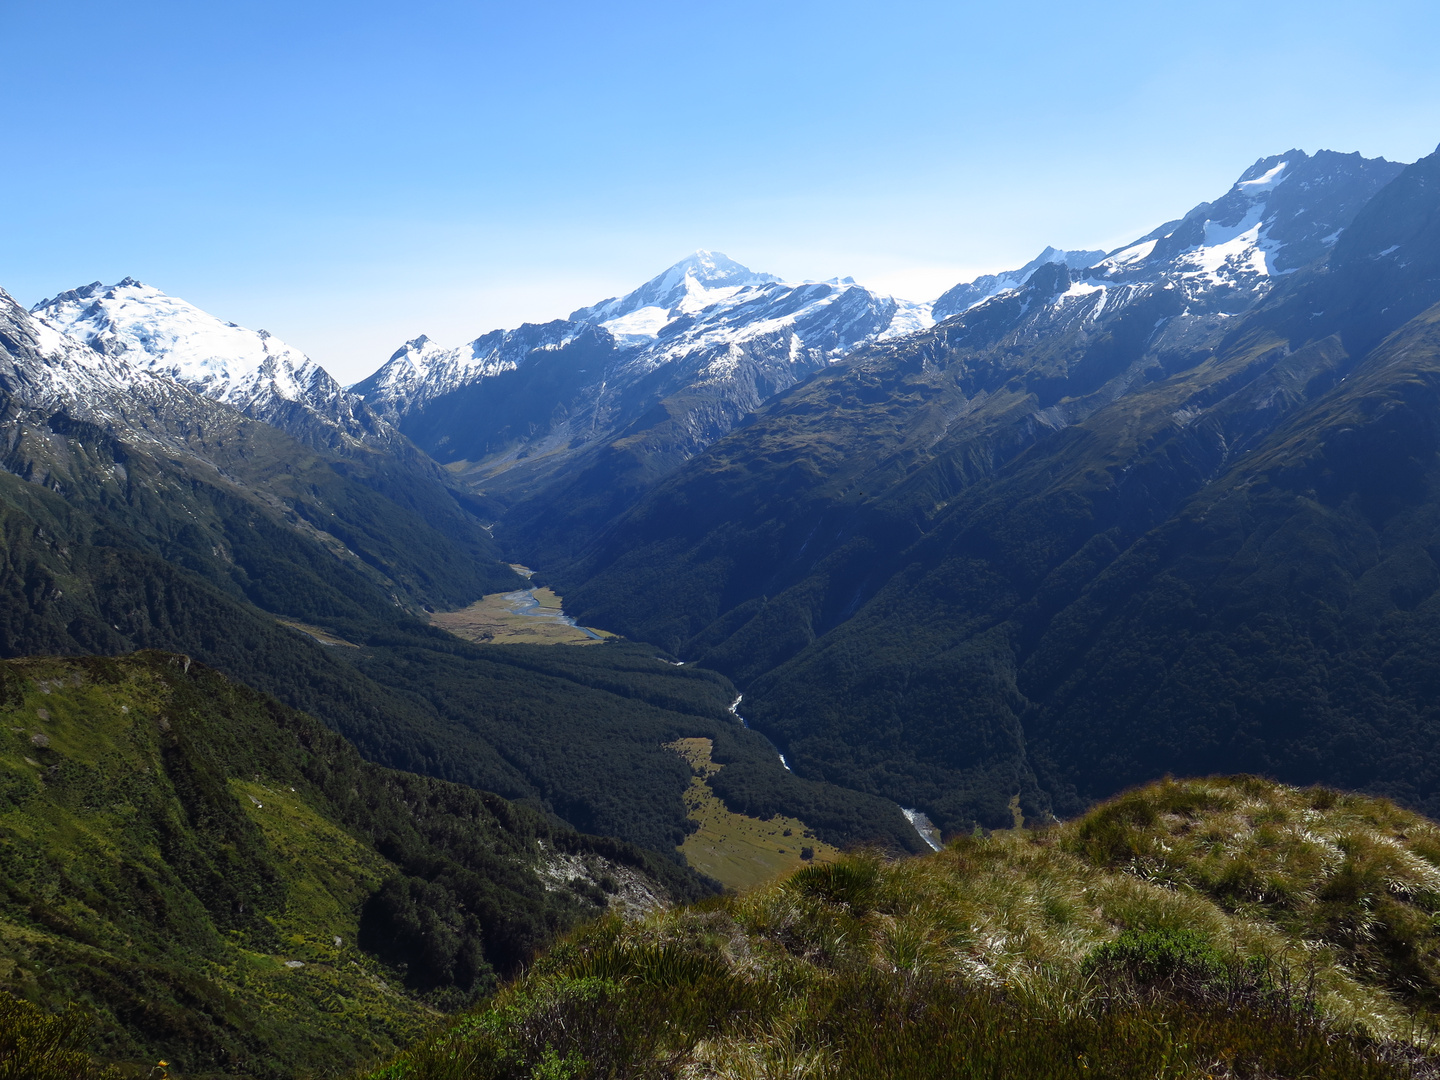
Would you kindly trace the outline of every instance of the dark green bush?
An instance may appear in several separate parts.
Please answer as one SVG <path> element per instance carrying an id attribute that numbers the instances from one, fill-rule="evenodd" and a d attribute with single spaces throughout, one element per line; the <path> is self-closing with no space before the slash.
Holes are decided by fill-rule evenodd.
<path id="1" fill-rule="evenodd" d="M 1099 946 L 1085 959 L 1084 968 L 1103 977 L 1120 977 L 1145 986 L 1160 984 L 1202 986 L 1224 982 L 1229 971 L 1227 960 L 1208 939 L 1191 930 L 1157 929 L 1127 929 L 1115 940 Z"/>

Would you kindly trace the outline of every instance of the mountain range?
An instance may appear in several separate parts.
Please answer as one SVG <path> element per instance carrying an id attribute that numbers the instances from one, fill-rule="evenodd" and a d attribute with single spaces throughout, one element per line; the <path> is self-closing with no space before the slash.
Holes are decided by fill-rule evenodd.
<path id="1" fill-rule="evenodd" d="M 762 409 L 747 424 L 669 477 L 558 571 L 580 617 L 652 640 L 730 675 L 746 691 L 752 724 L 771 735 L 798 772 L 877 792 L 903 793 L 947 830 L 1004 822 L 1013 796 L 1031 817 L 1074 813 L 1092 800 L 1161 773 L 1249 769 L 1303 782 L 1330 780 L 1435 808 L 1425 747 L 1431 739 L 1423 675 L 1431 582 L 1429 373 L 1435 278 L 1436 157 L 1406 167 L 1339 155 L 1292 153 L 1256 162 L 1227 194 L 1083 270 L 1049 262 L 1022 283 L 913 336 L 863 348 Z"/>
<path id="2" fill-rule="evenodd" d="M 1357 326 L 1380 314 L 1345 297 L 1294 326 L 1295 310 L 1357 272 L 1353 239 L 1397 217 L 1378 209 L 1427 168 L 1328 152 L 1290 152 L 1256 161 L 1226 193 L 1112 252 L 1046 250 L 1020 269 L 960 283 L 930 305 L 892 299 L 848 280 L 790 283 L 703 250 L 633 290 L 546 324 L 494 331 L 454 349 L 417 337 L 349 391 L 271 335 L 235 327 L 136 281 L 85 286 L 11 315 L 17 404 L 60 411 L 203 471 L 337 559 L 340 571 L 368 578 L 398 612 L 455 606 L 500 587 L 510 574 L 497 555 L 529 561 L 562 585 L 581 617 L 726 673 L 747 694 L 747 709 L 799 773 L 922 808 L 946 829 L 1000 821 L 1015 794 L 1033 815 L 1072 809 L 1145 772 L 1142 765 L 1092 786 L 1039 775 L 1026 732 L 1049 708 L 1024 680 L 1050 624 L 1089 582 L 1085 576 L 1032 612 L 1041 581 L 1099 542 L 1116 548 L 1084 573 L 1097 574 L 1274 436 L 1283 422 L 1358 364 L 1396 319 L 1357 342 Z M 271 612 L 339 630 L 353 602 L 276 600 L 233 555 L 238 533 L 184 505 L 204 534 L 180 557 L 172 534 L 158 548 Z M 280 490 L 266 471 L 249 478 L 237 463 L 267 456 L 230 449 L 242 437 L 278 441 L 276 429 L 326 457 L 323 468 L 345 486 L 322 498 L 314 479 Z M 112 483 L 135 466 L 115 459 L 105 480 L 65 476 L 47 441 L 21 435 L 10 470 L 62 491 Z M 960 679 L 982 709 L 920 689 Z M 890 650 L 919 636 L 946 640 L 939 655 L 909 645 L 902 662 Z M 959 732 L 978 722 L 988 751 L 975 761 Z M 378 535 L 373 522 L 399 505 L 402 536 Z M 1402 259 L 1399 240 L 1366 256 L 1371 263 Z M 276 470 L 296 453 L 270 448 Z"/>
<path id="3" fill-rule="evenodd" d="M 1046 249 L 1023 267 L 957 284 L 932 303 L 897 300 L 847 279 L 791 283 L 701 250 L 623 296 L 448 348 L 418 336 L 349 389 L 273 335 L 236 326 L 133 279 L 78 288 L 25 309 L 0 292 L 0 654 L 143 659 L 47 661 L 2 677 L 23 738 L 6 758 L 0 839 L 19 852 L 41 817 L 62 834 L 90 796 L 66 779 L 92 758 L 161 754 L 171 788 L 147 811 L 156 823 L 192 815 L 186 859 L 215 862 L 231 818 L 263 893 L 285 853 L 235 818 L 245 776 L 275 771 L 313 785 L 305 810 L 359 841 L 347 935 L 387 911 L 395 927 L 363 938 L 359 967 L 399 978 L 408 961 L 387 947 L 439 911 L 467 976 L 409 987 L 397 1024 L 512 969 L 597 901 L 591 874 L 534 927 L 507 914 L 536 901 L 537 839 L 634 869 L 654 895 L 693 897 L 718 886 L 685 869 L 681 846 L 696 829 L 692 781 L 741 818 L 791 818 L 823 843 L 917 853 L 944 836 L 1072 818 L 1118 791 L 1163 775 L 1242 771 L 1363 790 L 1439 814 L 1440 587 L 1440 152 L 1409 165 L 1349 154 L 1293 151 L 1260 159 L 1222 194 L 1113 251 Z M 194 698 L 171 669 L 197 663 L 209 697 L 243 704 L 203 721 L 174 752 L 127 728 L 63 734 L 30 721 L 45 687 L 88 686 L 66 716 L 145 684 L 153 701 Z M 16 900 L 0 912 L 19 940 L 60 937 L 10 958 L 29 996 L 54 1001 L 63 981 L 38 979 L 46 950 L 106 972 L 135 961 L 116 928 L 101 964 L 81 925 L 100 893 L 56 870 L 47 901 Z M 620 635 L 591 647 L 461 641 L 431 617 L 552 585 L 577 623 Z M 380 828 L 430 800 L 506 832 L 514 880 L 490 932 L 450 818 L 434 818 L 429 848 Z M 266 745 L 322 745 L 355 788 L 393 793 L 354 807 L 312 762 L 271 754 L 259 770 L 222 733 L 263 713 Z M 164 885 L 196 941 L 227 932 L 230 898 L 200 871 Z M 235 1041 L 226 1021 L 198 1036 L 216 1076 L 242 1074 L 234 1054 L 264 1054 L 274 1076 L 304 1057 L 276 1040 Z M 114 1047 L 159 1045 L 99 975 L 86 976 Z M 284 907 L 276 899 L 243 947 L 276 957 Z M 707 740 L 713 768 L 697 778 L 678 741 Z M 11 875 L 5 896 L 32 897 L 33 880 Z"/>

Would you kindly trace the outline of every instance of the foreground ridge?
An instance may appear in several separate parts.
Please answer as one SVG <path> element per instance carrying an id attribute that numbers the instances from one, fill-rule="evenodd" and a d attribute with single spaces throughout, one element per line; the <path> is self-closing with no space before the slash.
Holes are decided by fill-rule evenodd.
<path id="1" fill-rule="evenodd" d="M 872 1077 L 1045 1076 L 1181 1077 L 1246 1076 L 1375 1077 L 1437 1075 L 1437 1062 L 1420 1049 L 1435 1035 L 1426 1011 L 1440 988 L 1434 917 L 1440 903 L 1440 827 L 1387 801 L 1242 777 L 1162 782 L 1124 794 L 1063 827 L 961 837 L 937 854 L 891 862 L 867 854 L 801 870 L 776 886 L 654 915 L 628 925 L 613 917 L 579 932 L 478 1011 L 371 1075 L 371 1079 L 612 1075 Z"/>

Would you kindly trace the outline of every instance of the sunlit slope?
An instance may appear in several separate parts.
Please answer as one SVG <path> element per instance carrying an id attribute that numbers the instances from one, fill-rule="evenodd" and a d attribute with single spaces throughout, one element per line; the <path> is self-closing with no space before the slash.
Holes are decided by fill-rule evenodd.
<path id="1" fill-rule="evenodd" d="M 814 831 L 801 819 L 777 814 L 765 820 L 731 811 L 708 783 L 723 767 L 713 762 L 713 741 L 701 737 L 677 740 L 669 746 L 688 761 L 694 772 L 685 799 L 692 830 L 679 848 L 690 866 L 730 888 L 742 890 L 767 883 L 812 861 L 833 862 L 842 852 L 818 839 Z"/>
<path id="2" fill-rule="evenodd" d="M 1385 801 L 1243 778 L 1160 783 L 1119 797 L 1072 823 L 1042 833 L 1014 832 L 959 839 L 942 853 L 890 863 L 860 856 L 806 869 L 771 887 L 662 914 L 628 927 L 613 919 L 578 933 L 470 1019 L 409 1051 L 380 1076 L 409 1078 L 644 1075 L 920 1078 L 1018 1076 L 1126 1078 L 1248 1076 L 1379 1078 L 1430 1075 L 1434 1004 L 1440 994 L 1436 916 L 1440 908 L 1440 828 Z"/>
<path id="3" fill-rule="evenodd" d="M 701 886 L 677 867 L 622 844 L 577 835 L 494 796 L 365 764 L 348 744 L 313 721 L 174 654 L 147 653 L 121 659 L 25 660 L 0 663 L 0 987 L 50 1007 L 78 1000 L 99 1015 L 95 1050 L 131 1064 L 167 1058 L 183 1076 L 285 1077 L 358 1063 L 405 1042 L 435 1019 L 434 1007 L 453 1006 L 487 990 L 559 931 L 606 908 L 696 895 Z"/>

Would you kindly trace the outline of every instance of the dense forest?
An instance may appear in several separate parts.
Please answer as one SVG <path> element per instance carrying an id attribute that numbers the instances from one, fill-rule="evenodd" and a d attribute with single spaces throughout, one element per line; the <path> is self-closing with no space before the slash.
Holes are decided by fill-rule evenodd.
<path id="1" fill-rule="evenodd" d="M 922 808 L 948 833 L 1007 824 L 1015 796 L 1028 819 L 1078 814 L 1094 800 L 1158 775 L 1247 768 L 1298 783 L 1327 782 L 1385 794 L 1430 813 L 1440 812 L 1440 787 L 1421 747 L 1435 744 L 1437 534 L 1434 525 L 1440 452 L 1435 430 L 1440 284 L 1440 157 L 1432 154 L 1352 202 L 1331 245 L 1313 246 L 1254 303 L 1232 290 L 1193 296 L 1193 274 L 1134 287 L 1051 263 L 1017 288 L 918 335 L 860 350 L 776 399 L 661 484 L 551 574 L 578 615 L 727 674 L 745 694 L 748 719 L 775 742 L 798 773 Z M 1321 200 L 1295 219 L 1317 235 L 1328 205 L 1315 191 L 1353 165 L 1320 157 L 1290 197 Z M 1227 210 L 1207 204 L 1141 245 L 1158 253 Z M 1117 296 L 1100 316 L 1062 317 L 1064 297 Z"/>
<path id="2" fill-rule="evenodd" d="M 666 858 L 611 839 L 578 835 L 544 814 L 473 789 L 367 764 L 347 742 L 313 720 L 177 654 L 151 652 L 120 659 L 26 660 L 0 663 L 0 772 L 0 964 L 8 987 L 44 1007 L 81 1002 L 98 1022 L 90 1046 L 105 1057 L 130 1062 L 168 1058 L 185 1076 L 290 1076 L 392 1050 L 432 1022 L 436 1008 L 453 1008 L 491 992 L 502 976 L 513 975 L 556 935 L 608 908 L 696 899 L 716 887 Z"/>
<path id="3" fill-rule="evenodd" d="M 0 512 L 9 542 L 0 572 L 0 595 L 9 598 L 0 617 L 0 650 L 5 656 L 123 654 L 136 648 L 174 649 L 323 720 L 374 761 L 530 801 L 575 827 L 671 852 L 689 828 L 682 800 L 689 769 L 661 744 L 689 735 L 716 739 L 722 759 L 745 764 L 725 774 L 737 808 L 754 804 L 756 791 L 795 814 L 803 804 L 823 836 L 834 843 L 877 842 L 895 850 L 917 850 L 920 841 L 893 804 L 788 775 L 766 738 L 743 729 L 727 710 L 737 694 L 722 674 L 673 665 L 654 648 L 620 642 L 597 649 L 477 647 L 427 625 L 322 546 L 241 506 L 225 559 L 193 553 L 217 539 L 188 525 L 172 530 L 190 547 L 159 543 L 101 501 L 61 494 L 0 474 Z M 328 629 L 352 647 L 330 647 L 275 621 L 276 613 Z M 168 520 L 157 511 L 147 528 L 161 527 Z M 186 517 L 185 503 L 166 512 Z"/>

